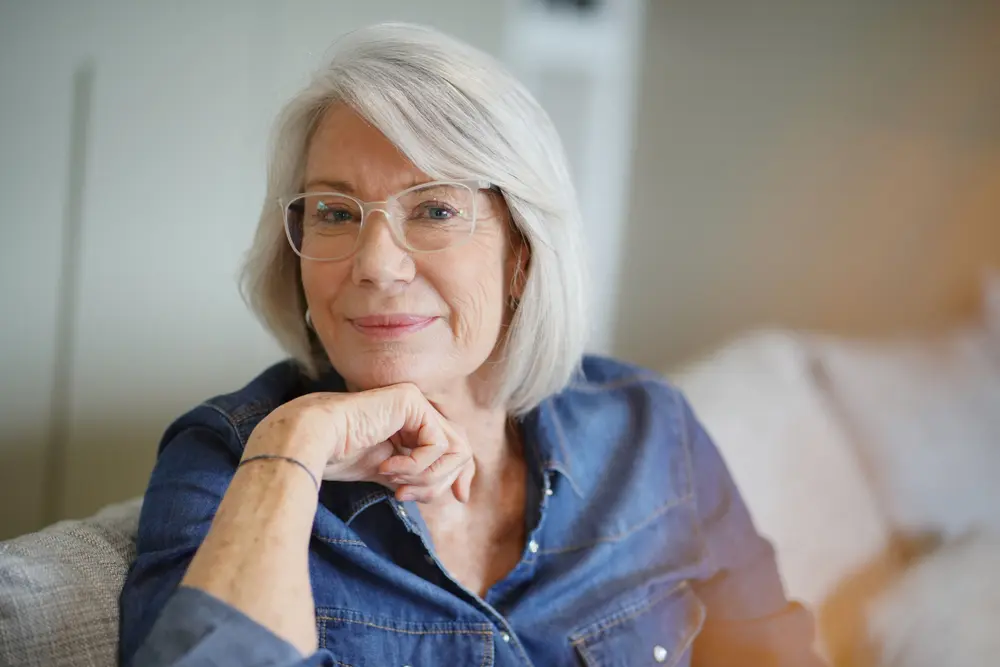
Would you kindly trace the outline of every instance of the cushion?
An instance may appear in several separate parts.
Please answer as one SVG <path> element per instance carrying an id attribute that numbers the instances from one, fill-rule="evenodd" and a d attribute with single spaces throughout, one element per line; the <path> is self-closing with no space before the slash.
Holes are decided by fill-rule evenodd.
<path id="1" fill-rule="evenodd" d="M 981 321 L 932 336 L 910 336 L 887 340 L 860 341 L 841 339 L 815 340 L 816 348 L 829 375 L 831 393 L 842 419 L 859 443 L 876 492 L 890 523 L 907 534 L 938 534 L 948 541 L 978 530 L 1000 530 L 1000 424 L 1000 278 L 991 278 L 984 287 L 984 311 Z"/>
<path id="2" fill-rule="evenodd" d="M 865 633 L 858 608 L 863 591 L 888 576 L 886 553 L 890 552 L 891 536 L 853 444 L 816 377 L 813 352 L 804 337 L 789 332 L 765 331 L 745 335 L 706 358 L 676 373 L 667 373 L 685 394 L 721 452 L 760 533 L 772 542 L 788 596 L 810 606 L 818 621 L 817 649 L 836 665 L 840 656 L 854 654 Z"/>
<path id="3" fill-rule="evenodd" d="M 89 519 L 61 522 L 40 531 L 0 543 L 0 664 L 28 667 L 53 665 L 111 667 L 117 664 L 119 597 L 128 569 L 135 555 L 135 541 L 141 498 L 110 506 Z"/>
<path id="4" fill-rule="evenodd" d="M 885 550 L 890 537 L 851 442 L 815 382 L 811 369 L 810 353 L 797 335 L 783 332 L 756 332 L 741 338 L 693 366 L 673 375 L 673 380 L 688 397 L 696 413 L 720 449 L 760 532 L 774 543 L 781 572 L 790 595 L 817 608 L 844 576 Z"/>

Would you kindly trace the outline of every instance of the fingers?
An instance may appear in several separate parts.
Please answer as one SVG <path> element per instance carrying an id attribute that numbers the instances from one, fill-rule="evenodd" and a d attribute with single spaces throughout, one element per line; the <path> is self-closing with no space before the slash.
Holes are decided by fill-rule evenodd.
<path id="1" fill-rule="evenodd" d="M 421 497 L 426 496 L 425 490 L 433 491 L 428 499 L 447 491 L 459 477 L 463 471 L 470 467 L 472 457 L 466 446 L 462 443 L 454 449 L 442 452 L 438 457 L 439 447 L 419 447 L 413 450 L 413 454 L 420 455 L 427 451 L 428 458 L 438 456 L 428 466 L 414 465 L 413 455 L 391 457 L 379 466 L 380 473 L 389 483 L 399 486 L 398 491 L 402 494 L 414 494 Z M 464 497 L 455 496 L 464 503 L 468 497 L 467 493 Z"/>
<path id="2" fill-rule="evenodd" d="M 453 424 L 413 384 L 401 384 L 349 395 L 341 394 L 312 395 L 321 411 L 333 417 L 338 424 L 339 443 L 324 472 L 324 479 L 339 481 L 374 480 L 395 490 L 399 499 L 426 502 L 450 491 L 459 502 L 468 502 L 475 469 L 469 444 L 463 433 Z"/>
<path id="3" fill-rule="evenodd" d="M 441 425 L 445 440 L 413 448 L 407 455 L 397 455 L 389 458 L 379 467 L 380 473 L 397 486 L 397 499 L 425 502 L 451 490 L 457 500 L 464 503 L 468 501 L 471 482 L 475 469 L 471 451 L 466 438 L 453 426 L 442 420 Z"/>
<path id="4" fill-rule="evenodd" d="M 425 503 L 450 492 L 461 503 L 467 503 L 470 495 L 469 490 L 474 472 L 474 461 L 470 458 L 466 463 L 442 477 L 433 479 L 421 478 L 410 484 L 405 484 L 396 490 L 397 499 L 403 501 L 411 500 Z"/>
<path id="5" fill-rule="evenodd" d="M 476 472 L 474 459 L 470 459 L 468 463 L 462 468 L 452 486 L 452 491 L 456 499 L 463 503 L 467 503 L 471 495 L 471 485 Z"/>
<path id="6" fill-rule="evenodd" d="M 335 402 L 346 449 L 360 450 L 389 440 L 396 447 L 413 447 L 417 444 L 432 444 L 440 438 L 438 422 L 440 417 L 415 385 L 404 383 L 397 385 L 350 394 L 325 394 L 326 400 Z"/>
<path id="7" fill-rule="evenodd" d="M 396 445 L 398 454 L 391 457 L 380 466 L 380 474 L 404 477 L 415 477 L 427 471 L 433 472 L 441 466 L 442 457 L 456 452 L 452 451 L 450 439 L 443 433 L 443 429 L 437 428 L 435 433 L 424 433 L 418 434 L 417 446 L 410 448 L 404 446 Z M 431 430 L 430 425 L 425 425 L 420 431 Z"/>

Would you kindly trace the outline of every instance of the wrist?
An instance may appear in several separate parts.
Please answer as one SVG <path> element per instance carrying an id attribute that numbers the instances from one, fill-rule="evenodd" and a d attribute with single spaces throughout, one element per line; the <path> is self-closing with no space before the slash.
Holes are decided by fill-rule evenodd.
<path id="1" fill-rule="evenodd" d="M 254 457 L 275 457 L 292 459 L 300 464 L 312 475 L 317 479 L 320 479 L 327 464 L 328 457 L 315 446 L 311 446 L 301 438 L 290 437 L 280 438 L 271 438 L 259 437 L 256 429 L 248 441 L 243 453 L 241 462 Z"/>

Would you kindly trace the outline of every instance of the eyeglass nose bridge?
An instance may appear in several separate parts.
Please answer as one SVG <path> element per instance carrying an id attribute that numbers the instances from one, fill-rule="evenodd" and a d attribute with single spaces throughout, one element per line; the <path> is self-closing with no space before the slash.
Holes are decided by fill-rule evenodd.
<path id="1" fill-rule="evenodd" d="M 409 251 L 409 247 L 405 239 L 405 235 L 400 220 L 393 216 L 391 212 L 391 205 L 393 200 L 388 200 L 367 202 L 359 202 L 361 206 L 361 220 L 358 233 L 358 237 L 355 241 L 355 251 L 361 244 L 361 239 L 364 233 L 366 223 L 370 214 L 377 212 L 381 212 L 389 227 L 394 240 L 399 247 L 405 250 Z"/>

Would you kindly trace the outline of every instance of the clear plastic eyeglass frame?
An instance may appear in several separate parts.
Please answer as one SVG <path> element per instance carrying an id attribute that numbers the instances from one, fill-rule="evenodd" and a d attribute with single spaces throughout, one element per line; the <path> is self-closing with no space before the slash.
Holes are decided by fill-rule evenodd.
<path id="1" fill-rule="evenodd" d="M 380 211 L 389 225 L 394 239 L 400 247 L 405 248 L 408 252 L 425 254 L 432 253 L 462 245 L 472 238 L 478 219 L 477 202 L 476 197 L 472 196 L 472 227 L 466 238 L 458 243 L 453 243 L 441 248 L 426 250 L 413 247 L 406 240 L 406 236 L 402 228 L 402 222 L 391 215 L 392 204 L 400 198 L 414 191 L 434 186 L 458 185 L 469 189 L 474 194 L 480 190 L 498 190 L 490 181 L 482 179 L 465 179 L 434 181 L 420 184 L 399 192 L 381 201 L 365 202 L 355 197 L 335 191 L 313 191 L 297 194 L 290 197 L 281 197 L 277 201 L 282 213 L 286 237 L 294 252 L 303 259 L 322 262 L 340 261 L 349 257 L 356 251 L 369 214 Z M 356 203 L 361 211 L 361 221 L 359 226 L 358 235 L 350 252 L 342 256 L 330 258 L 309 256 L 304 254 L 297 248 L 294 240 L 288 213 L 290 204 L 307 195 L 328 195 L 342 197 Z"/>

